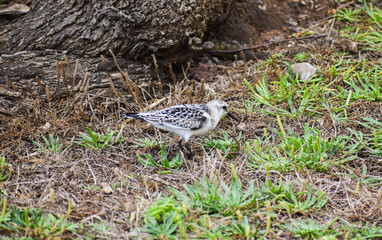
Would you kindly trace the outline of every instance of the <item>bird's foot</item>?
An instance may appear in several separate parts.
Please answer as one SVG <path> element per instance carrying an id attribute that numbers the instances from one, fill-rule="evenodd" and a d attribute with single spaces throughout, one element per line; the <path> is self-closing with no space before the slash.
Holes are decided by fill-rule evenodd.
<path id="1" fill-rule="evenodd" d="M 191 152 L 188 154 L 187 155 L 187 159 L 192 160 L 194 158 L 195 154 Z"/>
<path id="2" fill-rule="evenodd" d="M 191 150 L 187 142 L 186 142 L 185 146 L 185 150 L 183 147 L 181 143 L 181 140 L 179 140 L 178 144 L 180 149 L 184 156 L 186 158 L 190 160 L 192 160 L 195 155 Z M 185 151 L 186 150 L 188 151 Z"/>
<path id="3" fill-rule="evenodd" d="M 184 158 L 188 160 L 192 160 L 194 158 L 195 154 L 191 152 L 183 151 L 181 151 L 182 154 Z"/>

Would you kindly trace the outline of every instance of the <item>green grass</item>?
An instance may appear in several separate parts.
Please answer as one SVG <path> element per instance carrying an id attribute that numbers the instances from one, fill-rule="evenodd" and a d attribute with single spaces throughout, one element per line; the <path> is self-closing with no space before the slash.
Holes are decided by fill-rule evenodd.
<path id="1" fill-rule="evenodd" d="M 359 14 L 361 11 L 361 9 L 348 9 L 344 8 L 346 9 L 339 9 L 335 15 L 334 16 L 337 20 L 342 21 L 346 21 L 350 23 L 358 22 L 360 21 L 360 17 Z"/>
<path id="2" fill-rule="evenodd" d="M 34 238 L 52 238 L 63 235 L 64 233 L 68 233 L 75 234 L 80 228 L 78 224 L 67 222 L 65 216 L 57 217 L 50 213 L 46 214 L 41 210 L 32 209 L 26 208 L 23 209 L 15 206 L 7 210 L 7 203 L 6 198 L 2 198 L 2 214 L 0 220 L 0 232 L 9 236 L 13 238 L 16 238 L 28 236 Z"/>
<path id="3" fill-rule="evenodd" d="M 264 238 L 268 235 L 271 227 L 274 231 L 283 230 L 290 233 L 293 237 L 309 239 L 335 239 L 339 236 L 346 236 L 355 239 L 368 239 L 382 236 L 382 228 L 376 225 L 367 225 L 361 228 L 356 225 L 350 225 L 335 218 L 324 224 L 320 224 L 311 219 L 292 220 L 284 224 L 273 222 L 274 215 L 282 213 L 287 215 L 315 213 L 322 212 L 328 200 L 321 189 L 314 190 L 310 184 L 302 185 L 297 190 L 292 183 L 285 183 L 281 181 L 277 184 L 273 183 L 268 177 L 261 188 L 254 187 L 252 180 L 245 188 L 235 174 L 231 184 L 204 179 L 192 185 L 185 185 L 185 193 L 170 187 L 172 196 L 163 196 L 145 212 L 144 226 L 136 230 L 141 233 L 147 234 L 147 238 L 156 238 L 177 239 L 182 238 L 215 239 L 241 239 Z M 267 228 L 259 229 L 259 222 L 251 217 L 256 213 L 265 216 L 267 220 Z M 331 228 L 337 221 L 341 229 Z M 267 176 L 269 175 L 269 168 L 267 168 Z"/>
<path id="4" fill-rule="evenodd" d="M 309 53 L 307 52 L 301 52 L 297 54 L 296 55 L 294 58 L 295 61 L 300 62 L 300 61 L 302 62 L 308 59 L 309 57 Z"/>
<path id="5" fill-rule="evenodd" d="M 194 185 L 186 185 L 185 188 L 187 194 L 170 187 L 171 192 L 175 195 L 178 200 L 186 204 L 190 208 L 194 209 L 202 214 L 210 214 L 219 213 L 224 216 L 233 214 L 238 210 L 252 207 L 256 208 L 258 196 L 257 191 L 254 187 L 253 183 L 249 184 L 247 191 L 244 191 L 241 183 L 234 179 L 231 185 L 228 185 L 222 181 L 218 184 L 215 180 L 215 183 L 205 179 Z"/>
<path id="6" fill-rule="evenodd" d="M 303 115 L 308 116 L 315 115 L 318 108 L 317 103 L 319 100 L 317 96 L 323 86 L 323 82 L 321 80 L 305 81 L 299 79 L 287 73 L 285 76 L 280 76 L 278 81 L 273 82 L 269 84 L 265 75 L 262 82 L 259 82 L 254 88 L 245 78 L 244 81 L 250 91 L 250 93 L 255 103 L 254 107 L 261 107 L 261 110 L 266 114 L 275 116 L 279 115 L 291 118 L 298 118 Z"/>
<path id="7" fill-rule="evenodd" d="M 203 141 L 206 149 L 218 149 L 229 158 L 233 158 L 234 157 L 234 153 L 238 153 L 240 150 L 240 144 L 242 136 L 242 133 L 240 132 L 237 137 L 233 138 L 228 136 L 227 132 L 223 131 L 223 139 L 221 139 L 214 137 L 210 136 L 205 140 Z"/>
<path id="8" fill-rule="evenodd" d="M 168 239 L 175 239 L 186 236 L 197 236 L 208 239 L 231 238 L 247 238 L 265 236 L 267 231 L 260 231 L 255 224 L 249 222 L 250 216 L 256 212 L 260 212 L 271 217 L 276 212 L 284 211 L 288 214 L 292 214 L 313 211 L 318 211 L 324 207 L 328 200 L 322 190 L 318 189 L 314 191 L 311 185 L 301 186 L 299 190 L 296 190 L 293 184 L 280 182 L 275 185 L 268 177 L 261 188 L 256 188 L 252 180 L 248 185 L 244 186 L 239 179 L 233 167 L 233 176 L 232 183 L 228 184 L 223 181 L 211 181 L 206 178 L 197 182 L 193 185 L 184 185 L 185 191 L 184 193 L 169 186 L 172 196 L 164 196 L 151 206 L 149 210 L 145 212 L 145 225 L 139 230 L 148 234 L 153 238 L 157 238 L 162 236 Z M 228 219 L 225 223 L 218 219 Z"/>
<path id="9" fill-rule="evenodd" d="M 373 101 L 382 101 L 381 91 L 382 77 L 381 73 L 382 69 L 381 64 L 378 65 L 367 63 L 365 59 L 362 61 L 362 65 L 358 63 L 354 65 L 346 71 L 342 71 L 341 75 L 344 82 L 346 84 L 344 88 L 338 85 L 338 90 L 341 94 L 337 95 L 344 100 L 349 100 L 349 104 L 350 103 L 360 100 Z M 353 71 L 358 68 L 361 67 L 359 71 Z"/>
<path id="10" fill-rule="evenodd" d="M 294 234 L 295 237 L 300 237 L 306 239 L 321 239 L 325 236 L 325 239 L 336 239 L 335 237 L 341 234 L 336 231 L 337 230 L 331 230 L 329 229 L 332 224 L 337 220 L 335 219 L 326 225 L 322 225 L 315 223 L 313 220 L 309 219 L 307 220 L 299 220 L 280 226 L 283 229 Z"/>
<path id="11" fill-rule="evenodd" d="M 161 148 L 161 152 L 160 159 L 158 162 L 154 160 L 154 157 L 150 154 L 146 153 L 144 157 L 143 157 L 138 154 L 136 154 L 138 160 L 141 164 L 145 166 L 149 166 L 162 169 L 170 169 L 179 170 L 184 159 L 179 153 L 173 158 L 170 160 L 168 160 L 165 148 L 162 144 Z M 163 172 L 161 173 L 165 173 L 167 172 Z"/>
<path id="12" fill-rule="evenodd" d="M 304 135 L 299 136 L 290 130 L 286 133 L 283 127 L 280 118 L 279 121 L 279 125 L 281 130 L 273 129 L 281 139 L 280 143 L 271 142 L 270 138 L 263 140 L 265 141 L 254 140 L 252 145 L 250 142 L 246 142 L 246 151 L 249 156 L 249 166 L 255 169 L 262 168 L 268 163 L 272 169 L 282 172 L 287 172 L 296 169 L 303 171 L 310 170 L 314 170 L 319 172 L 326 171 L 338 160 L 343 160 L 344 156 L 340 153 L 346 146 L 350 139 L 349 137 L 339 137 L 328 140 L 323 138 L 315 126 L 310 128 L 306 123 L 304 129 Z"/>
<path id="13" fill-rule="evenodd" d="M 343 229 L 349 233 L 347 234 L 353 238 L 351 239 L 378 239 L 382 238 L 382 228 L 380 225 L 379 227 L 377 223 L 372 224 L 368 223 L 363 227 L 359 227 L 360 223 L 361 222 L 356 223 L 358 224 L 352 225 L 347 224 L 342 226 Z"/>
<path id="14" fill-rule="evenodd" d="M 160 146 L 164 144 L 164 141 L 158 141 L 157 139 L 153 138 L 140 138 L 136 139 L 136 144 L 129 146 L 132 148 L 140 147 L 141 148 L 146 148 L 150 149 L 155 147 Z"/>
<path id="15" fill-rule="evenodd" d="M 101 187 L 93 185 L 88 185 L 90 186 L 82 186 L 82 188 L 92 191 L 100 191 L 101 189 Z"/>
<path id="16" fill-rule="evenodd" d="M 63 145 L 60 141 L 59 137 L 55 138 L 54 137 L 51 133 L 49 136 L 49 138 L 47 138 L 43 135 L 41 135 L 41 137 L 43 140 L 43 142 L 42 143 L 35 141 L 32 142 L 39 148 L 37 150 L 41 152 L 46 151 L 52 153 L 59 153 L 64 151 L 68 149 L 72 145 L 70 145 L 64 149 L 63 150 Z"/>
<path id="17" fill-rule="evenodd" d="M 0 157 L 0 166 L 1 170 L 0 175 L 0 183 L 8 180 L 10 176 L 10 173 L 5 173 L 5 166 L 7 165 L 5 161 L 5 158 L 1 156 Z"/>
<path id="18" fill-rule="evenodd" d="M 365 0 L 362 8 L 356 9 L 347 8 L 339 10 L 334 16 L 338 21 L 343 21 L 346 27 L 341 30 L 341 36 L 351 39 L 361 44 L 364 50 L 369 51 L 382 52 L 381 46 L 382 42 L 382 10 L 374 7 L 372 4 Z"/>
<path id="19" fill-rule="evenodd" d="M 115 131 L 110 131 L 109 128 L 107 130 L 105 134 L 94 132 L 88 127 L 86 129 L 88 133 L 89 134 L 81 134 L 78 136 L 80 139 L 79 141 L 75 141 L 72 143 L 75 143 L 81 146 L 83 146 L 87 148 L 99 150 L 100 149 L 104 149 L 108 147 L 110 145 L 117 144 L 126 140 L 127 139 L 120 139 L 124 128 L 124 126 L 122 126 L 120 130 L 116 136 L 113 135 L 117 132 Z"/>

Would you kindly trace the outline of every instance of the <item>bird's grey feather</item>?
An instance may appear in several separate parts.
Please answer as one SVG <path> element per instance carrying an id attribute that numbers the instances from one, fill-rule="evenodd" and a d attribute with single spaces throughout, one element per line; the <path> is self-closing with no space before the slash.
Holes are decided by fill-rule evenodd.
<path id="1" fill-rule="evenodd" d="M 172 127 L 177 127 L 182 129 L 195 130 L 200 129 L 204 125 L 207 120 L 205 114 L 209 114 L 209 110 L 205 105 L 195 104 L 187 104 L 183 105 L 178 105 L 167 108 L 157 111 L 141 113 L 136 114 L 139 116 L 126 116 L 129 117 L 136 118 L 140 118 L 144 120 L 153 124 L 157 124 Z"/>

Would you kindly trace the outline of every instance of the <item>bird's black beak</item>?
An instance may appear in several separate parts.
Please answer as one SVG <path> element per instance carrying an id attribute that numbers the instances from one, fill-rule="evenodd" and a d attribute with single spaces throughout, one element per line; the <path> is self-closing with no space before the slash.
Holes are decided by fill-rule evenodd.
<path id="1" fill-rule="evenodd" d="M 227 114 L 228 118 L 229 117 L 239 122 L 241 121 L 231 113 L 229 111 Z"/>

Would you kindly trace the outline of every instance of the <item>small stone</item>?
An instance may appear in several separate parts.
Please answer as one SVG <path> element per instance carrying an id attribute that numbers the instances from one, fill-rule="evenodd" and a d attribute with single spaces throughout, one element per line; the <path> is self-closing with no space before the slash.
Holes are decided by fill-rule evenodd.
<path id="1" fill-rule="evenodd" d="M 101 183 L 100 185 L 105 193 L 108 194 L 112 193 L 113 191 L 110 185 L 106 183 Z"/>
<path id="2" fill-rule="evenodd" d="M 296 75 L 298 74 L 302 80 L 307 80 L 312 76 L 314 75 L 317 69 L 310 64 L 308 63 L 297 63 L 292 65 L 292 72 L 295 76 Z"/>
<path id="3" fill-rule="evenodd" d="M 238 129 L 242 131 L 246 129 L 247 129 L 247 125 L 245 123 L 241 123 L 237 126 L 238 128 Z"/>
<path id="4" fill-rule="evenodd" d="M 51 125 L 49 122 L 45 122 L 47 123 L 41 128 L 46 131 L 46 130 L 50 129 Z"/>

